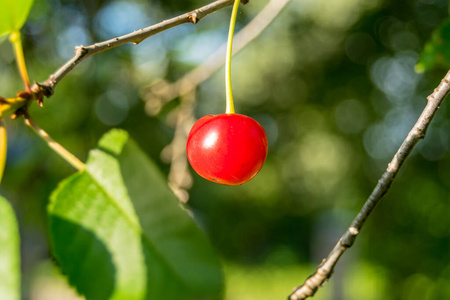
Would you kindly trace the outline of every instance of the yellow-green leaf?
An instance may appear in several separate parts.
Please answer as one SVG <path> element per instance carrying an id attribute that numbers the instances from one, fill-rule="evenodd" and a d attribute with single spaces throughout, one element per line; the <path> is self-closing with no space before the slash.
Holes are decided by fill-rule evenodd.
<path id="1" fill-rule="evenodd" d="M 0 117 L 0 184 L 2 179 L 5 165 L 6 160 L 7 146 L 7 139 L 6 130 L 4 126 L 3 120 Z"/>
<path id="2" fill-rule="evenodd" d="M 5 300 L 20 300 L 20 259 L 19 236 L 17 221 L 13 210 L 8 201 L 4 198 L 0 196 L 0 299 Z"/>
<path id="3" fill-rule="evenodd" d="M 34 0 L 0 0 L 0 36 L 12 33 L 14 31 L 18 31 L 22 27 L 26 20 L 28 16 Z"/>

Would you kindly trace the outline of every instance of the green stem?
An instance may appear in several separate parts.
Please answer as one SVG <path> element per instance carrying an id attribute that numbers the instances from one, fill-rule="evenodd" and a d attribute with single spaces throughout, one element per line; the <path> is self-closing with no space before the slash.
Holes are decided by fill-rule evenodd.
<path id="1" fill-rule="evenodd" d="M 52 150 L 53 150 L 62 158 L 72 166 L 79 171 L 85 170 L 85 164 L 81 162 L 78 158 L 58 143 L 51 138 L 44 130 L 40 128 L 28 114 L 23 117 L 25 117 L 25 123 L 34 130 L 36 134 L 44 140 Z"/>
<path id="2" fill-rule="evenodd" d="M 0 182 L 1 182 L 3 175 L 6 160 L 7 144 L 7 139 L 6 130 L 4 126 L 3 120 L 0 117 Z"/>
<path id="3" fill-rule="evenodd" d="M 228 35 L 227 52 L 226 57 L 225 74 L 226 96 L 226 113 L 231 114 L 235 113 L 233 97 L 232 93 L 231 74 L 231 67 L 232 45 L 237 13 L 240 0 L 235 0 L 233 7 L 230 23 L 229 33 Z"/>
<path id="4" fill-rule="evenodd" d="M 25 86 L 26 91 L 30 91 L 30 83 L 27 71 L 21 40 L 20 33 L 19 31 L 14 31 L 10 36 L 9 38 L 11 43 L 13 44 L 16 60 L 17 65 L 21 76 Z"/>

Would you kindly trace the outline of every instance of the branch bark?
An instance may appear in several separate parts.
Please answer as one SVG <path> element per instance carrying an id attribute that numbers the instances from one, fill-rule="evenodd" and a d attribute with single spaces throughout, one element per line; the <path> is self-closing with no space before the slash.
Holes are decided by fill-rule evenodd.
<path id="1" fill-rule="evenodd" d="M 450 89 L 450 70 L 448 72 L 439 85 L 432 94 L 427 97 L 428 101 L 426 106 L 415 124 L 389 164 L 386 170 L 379 180 L 373 191 L 354 220 L 335 246 L 328 255 L 317 268 L 316 272 L 307 278 L 303 284 L 295 288 L 293 292 L 289 295 L 288 300 L 299 300 L 314 296 L 319 287 L 327 280 L 331 277 L 333 270 L 339 259 L 347 249 L 353 245 L 362 227 L 372 211 L 388 191 L 400 168 L 419 140 L 424 138 L 427 130 L 433 118 Z"/>
<path id="2" fill-rule="evenodd" d="M 149 37 L 158 33 L 179 25 L 186 23 L 191 23 L 195 24 L 209 14 L 233 4 L 234 0 L 218 0 L 216 1 L 187 13 L 178 16 L 148 27 L 137 30 L 131 33 L 87 46 L 79 46 L 75 48 L 75 55 L 47 79 L 47 80 L 40 84 L 35 83 L 32 88 L 32 91 L 42 91 L 44 86 L 48 97 L 53 93 L 56 86 L 61 80 L 67 74 L 80 63 L 85 59 L 96 54 L 116 47 L 128 43 L 137 44 Z M 247 0 L 240 0 L 244 4 L 248 2 Z"/>

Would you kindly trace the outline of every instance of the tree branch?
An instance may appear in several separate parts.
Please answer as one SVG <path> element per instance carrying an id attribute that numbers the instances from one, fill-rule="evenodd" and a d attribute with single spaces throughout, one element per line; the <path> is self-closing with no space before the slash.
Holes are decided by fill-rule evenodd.
<path id="1" fill-rule="evenodd" d="M 137 30 L 131 33 L 87 46 L 79 46 L 75 48 L 75 55 L 61 67 L 44 82 L 41 84 L 41 88 L 35 84 L 32 89 L 34 91 L 42 89 L 42 85 L 46 87 L 48 91 L 52 94 L 56 86 L 65 75 L 66 75 L 82 61 L 91 56 L 109 49 L 128 43 L 137 44 L 149 37 L 158 33 L 179 25 L 186 23 L 191 23 L 195 24 L 201 20 L 204 17 L 216 11 L 233 4 L 234 0 L 218 0 L 216 1 L 187 13 L 178 16 L 148 27 Z M 249 1 L 240 0 L 245 4 Z"/>
<path id="2" fill-rule="evenodd" d="M 428 101 L 426 106 L 415 124 L 391 161 L 388 165 L 387 169 L 379 180 L 378 183 L 360 211 L 353 221 L 348 229 L 342 236 L 339 241 L 328 255 L 317 268 L 316 272 L 309 277 L 302 285 L 295 288 L 293 292 L 288 298 L 288 300 L 296 300 L 305 299 L 314 295 L 319 287 L 328 279 L 331 277 L 333 270 L 339 259 L 346 250 L 352 246 L 362 227 L 370 214 L 383 197 L 388 191 L 394 179 L 405 160 L 419 140 L 424 138 L 430 123 L 450 89 L 450 70 L 448 72 L 439 85 L 432 94 L 427 97 Z"/>

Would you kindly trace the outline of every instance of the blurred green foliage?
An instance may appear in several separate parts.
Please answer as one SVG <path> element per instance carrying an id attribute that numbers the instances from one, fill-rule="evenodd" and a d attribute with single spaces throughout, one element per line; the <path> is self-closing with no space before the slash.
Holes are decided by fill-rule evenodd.
<path id="1" fill-rule="evenodd" d="M 422 72 L 428 70 L 436 66 L 441 66 L 450 67 L 450 20 L 446 19 L 433 33 L 431 40 L 426 44 L 424 49 L 420 55 L 419 60 L 416 66 L 416 72 Z"/>
<path id="2" fill-rule="evenodd" d="M 329 251 L 356 214 L 426 104 L 426 99 L 445 74 L 446 69 L 437 68 L 420 75 L 413 72 L 420 54 L 436 29 L 448 16 L 448 0 L 369 1 L 359 0 L 292 0 L 265 32 L 233 58 L 233 79 L 236 111 L 255 118 L 266 128 L 269 140 L 269 157 L 260 174 L 247 184 L 237 187 L 218 186 L 195 175 L 189 205 L 195 216 L 226 263 L 226 273 L 229 283 L 227 299 L 284 299 L 295 285 L 299 285 Z M 419 143 L 400 172 L 389 193 L 369 219 L 354 247 L 345 254 L 333 277 L 318 294 L 318 299 L 450 299 L 450 119 L 448 103 L 444 101 L 424 140 Z M 170 110 L 177 107 L 179 98 L 157 116 L 146 116 L 140 91 L 147 85 L 161 78 L 174 81 L 196 66 L 225 41 L 230 9 L 224 9 L 194 25 L 188 24 L 164 32 L 137 45 L 127 45 L 102 53 L 83 62 L 60 83 L 43 109 L 31 106 L 31 115 L 56 140 L 84 160 L 101 135 L 112 127 L 124 128 L 167 175 L 170 166 L 159 159 L 162 149 L 172 140 L 174 131 L 170 124 Z M 42 0 L 35 3 L 23 31 L 25 54 L 31 79 L 43 81 L 72 55 L 75 45 L 85 45 L 131 31 L 204 5 L 205 1 L 71 1 Z M 13 202 L 21 227 L 25 299 L 37 299 L 33 272 L 48 256 L 45 209 L 51 192 L 59 181 L 74 172 L 20 121 L 6 121 L 9 140 L 7 164 L 0 192 Z M 225 107 L 224 78 L 222 69 L 197 89 L 196 116 L 222 113 Z M 3 42 L 0 46 L 0 96 L 11 97 L 23 87 L 15 65 L 11 45 Z M 269 1 L 261 0 L 240 7 L 237 29 L 242 28 Z"/>

